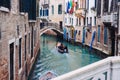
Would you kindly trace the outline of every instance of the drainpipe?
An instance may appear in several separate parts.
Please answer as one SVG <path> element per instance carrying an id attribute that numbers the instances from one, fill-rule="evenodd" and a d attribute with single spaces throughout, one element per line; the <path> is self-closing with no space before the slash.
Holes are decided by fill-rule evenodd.
<path id="1" fill-rule="evenodd" d="M 110 61 L 110 80 L 112 80 L 113 75 L 113 71 L 112 67 L 113 65 L 112 61 Z"/>
<path id="2" fill-rule="evenodd" d="M 85 1 L 85 18 L 84 22 L 85 21 L 84 23 L 87 27 L 86 22 L 86 0 Z"/>
<path id="3" fill-rule="evenodd" d="M 117 33 L 116 38 L 116 54 L 118 57 L 118 36 L 119 24 L 119 9 L 118 2 L 120 1 L 117 0 L 117 29 L 116 33 L 117 31 L 116 35 Z"/>
<path id="4" fill-rule="evenodd" d="M 66 7 L 65 3 L 66 5 L 65 0 L 63 0 L 63 7 L 64 5 L 63 10 L 63 19 L 62 30 L 64 30 L 65 26 L 65 12 L 66 14 L 65 7 Z"/>

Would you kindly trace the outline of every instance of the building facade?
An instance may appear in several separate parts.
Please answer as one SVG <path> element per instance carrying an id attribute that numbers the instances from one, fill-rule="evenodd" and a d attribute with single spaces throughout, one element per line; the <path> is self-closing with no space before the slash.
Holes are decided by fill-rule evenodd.
<path id="1" fill-rule="evenodd" d="M 117 48 L 118 46 L 117 52 L 118 50 L 118 55 L 120 55 L 120 0 L 118 0 L 118 17 L 119 15 L 118 22 L 118 45 Z"/>
<path id="2" fill-rule="evenodd" d="M 82 37 L 85 37 L 86 35 L 85 41 L 84 39 L 85 44 L 91 47 L 93 47 L 97 44 L 95 44 L 96 40 L 96 0 L 86 0 L 86 13 L 85 24 L 86 26 L 85 30 L 86 28 L 85 36 Z"/>
<path id="3" fill-rule="evenodd" d="M 118 48 L 116 47 L 117 45 L 116 40 L 117 42 L 117 36 L 116 38 L 118 26 L 117 25 L 117 0 L 98 0 L 97 3 L 97 45 L 96 47 L 100 50 L 109 55 L 113 55 L 111 56 L 117 55 L 116 49 Z"/>
<path id="4" fill-rule="evenodd" d="M 79 42 L 89 46 L 95 45 L 95 41 L 96 41 L 95 37 L 96 33 L 96 8 L 95 10 L 96 6 L 96 0 L 73 0 L 72 5 L 74 6 L 73 13 L 71 13 L 72 9 L 71 11 L 72 8 L 67 5 L 71 4 L 71 0 L 66 0 L 66 8 L 64 8 L 68 11 L 66 11 L 65 20 L 65 25 L 67 28 L 67 30 L 63 30 L 65 31 L 63 32 L 68 34 L 63 36 L 67 37 L 68 38 L 74 39 L 75 42 Z M 73 28 L 73 32 L 71 28 L 73 27 Z M 70 27 L 71 25 L 72 27 Z"/>
<path id="5" fill-rule="evenodd" d="M 61 29 L 63 29 L 64 23 L 64 17 L 65 9 L 64 11 L 65 7 L 64 9 L 65 5 L 64 7 L 65 0 L 50 0 L 49 14 L 49 19 L 51 22 L 56 23 L 60 26 Z"/>
<path id="6" fill-rule="evenodd" d="M 64 19 L 65 21 L 64 38 L 67 40 L 71 40 L 72 38 L 75 42 L 79 42 L 91 47 L 92 49 L 92 47 L 108 55 L 113 55 L 111 56 L 118 55 L 119 47 L 119 36 L 118 25 L 119 21 L 117 19 L 119 18 L 117 17 L 119 13 L 118 12 L 117 0 L 69 0 L 65 0 L 65 11 L 66 11 Z M 73 7 L 74 5 L 74 1 L 75 1 L 75 5 L 74 10 L 72 6 L 71 8 L 71 3 Z M 117 36 L 118 34 L 118 38 Z"/>
<path id="7" fill-rule="evenodd" d="M 77 22 L 76 21 L 77 16 L 76 18 L 75 14 L 75 10 L 79 7 L 78 6 L 77 2 L 78 4 L 77 0 L 65 0 L 65 12 L 64 23 L 65 21 L 64 28 L 64 38 L 68 41 L 74 41 L 76 37 L 75 28 Z"/>
<path id="8" fill-rule="evenodd" d="M 82 43 L 82 40 L 84 44 L 85 40 L 84 42 L 85 38 L 84 36 L 86 36 L 84 34 L 86 33 L 82 33 L 85 31 L 85 27 L 86 25 L 85 24 L 86 20 L 85 22 L 86 18 L 85 20 L 86 16 L 86 0 L 78 0 L 76 6 L 77 10 L 75 11 L 75 15 L 77 18 L 76 17 L 76 22 L 75 29 L 77 34 L 76 35 L 76 42 L 78 42 Z"/>
<path id="9" fill-rule="evenodd" d="M 39 2 L 39 16 L 41 20 L 41 25 L 40 23 L 42 29 L 43 27 L 42 26 L 50 24 L 48 23 L 53 23 L 55 25 L 60 27 L 62 31 L 63 28 L 64 22 L 64 12 L 65 14 L 64 7 L 64 2 L 66 1 L 62 0 L 58 1 L 60 0 L 51 0 L 53 1 L 49 0 L 42 0 L 40 1 Z"/>
<path id="10" fill-rule="evenodd" d="M 49 20 L 49 8 L 50 0 L 42 0 L 40 1 L 39 2 L 39 17 L 42 18 Z"/>
<path id="11" fill-rule="evenodd" d="M 38 24 L 36 18 L 36 0 L 26 1 L 28 0 L 5 0 L 7 1 L 1 0 L 0 3 L 0 61 L 1 59 L 0 66 L 0 80 L 27 80 L 27 78 L 29 74 L 33 64 L 35 60 L 35 58 L 39 49 L 39 29 Z"/>

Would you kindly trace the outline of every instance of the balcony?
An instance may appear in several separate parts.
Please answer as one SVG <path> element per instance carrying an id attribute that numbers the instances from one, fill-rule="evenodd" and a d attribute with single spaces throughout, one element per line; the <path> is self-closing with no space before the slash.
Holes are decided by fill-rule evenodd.
<path id="1" fill-rule="evenodd" d="M 49 4 L 45 3 L 47 4 L 42 4 L 43 8 L 49 8 Z"/>
<path id="2" fill-rule="evenodd" d="M 77 11 L 76 9 L 75 16 L 80 17 L 85 17 L 85 9 L 83 8 L 79 8 Z"/>
<path id="3" fill-rule="evenodd" d="M 117 13 L 112 13 L 109 15 L 103 15 L 102 17 L 102 21 L 105 23 L 111 23 L 111 26 L 113 26 L 117 27 Z"/>

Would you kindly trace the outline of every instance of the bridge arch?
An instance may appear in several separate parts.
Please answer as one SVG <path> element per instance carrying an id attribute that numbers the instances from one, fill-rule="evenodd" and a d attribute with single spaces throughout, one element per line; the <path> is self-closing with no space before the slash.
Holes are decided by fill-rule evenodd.
<path id="1" fill-rule="evenodd" d="M 49 30 L 53 30 L 57 35 L 62 35 L 64 33 L 62 31 L 56 28 L 52 27 L 46 27 L 40 30 L 40 36 Z"/>

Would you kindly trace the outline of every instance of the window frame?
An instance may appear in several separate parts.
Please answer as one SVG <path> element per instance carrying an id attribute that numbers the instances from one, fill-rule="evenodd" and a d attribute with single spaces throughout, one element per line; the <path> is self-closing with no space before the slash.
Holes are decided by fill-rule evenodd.
<path id="1" fill-rule="evenodd" d="M 0 26 L 0 41 L 2 37 L 2 31 Z"/>
<path id="2" fill-rule="evenodd" d="M 23 68 L 22 67 L 22 38 L 20 38 L 19 41 L 19 69 Z"/>
<path id="3" fill-rule="evenodd" d="M 62 14 L 62 4 L 59 4 L 58 7 L 58 14 Z"/>
<path id="4" fill-rule="evenodd" d="M 107 45 L 108 43 L 108 31 L 107 27 L 104 26 L 104 44 Z"/>
<path id="5" fill-rule="evenodd" d="M 100 38 L 101 29 L 99 24 L 98 26 L 98 33 L 97 42 L 100 42 L 101 36 Z"/>
<path id="6" fill-rule="evenodd" d="M 52 5 L 52 16 L 54 13 L 54 5 Z"/>
<path id="7" fill-rule="evenodd" d="M 96 27 L 96 15 L 94 18 L 94 24 Z"/>

